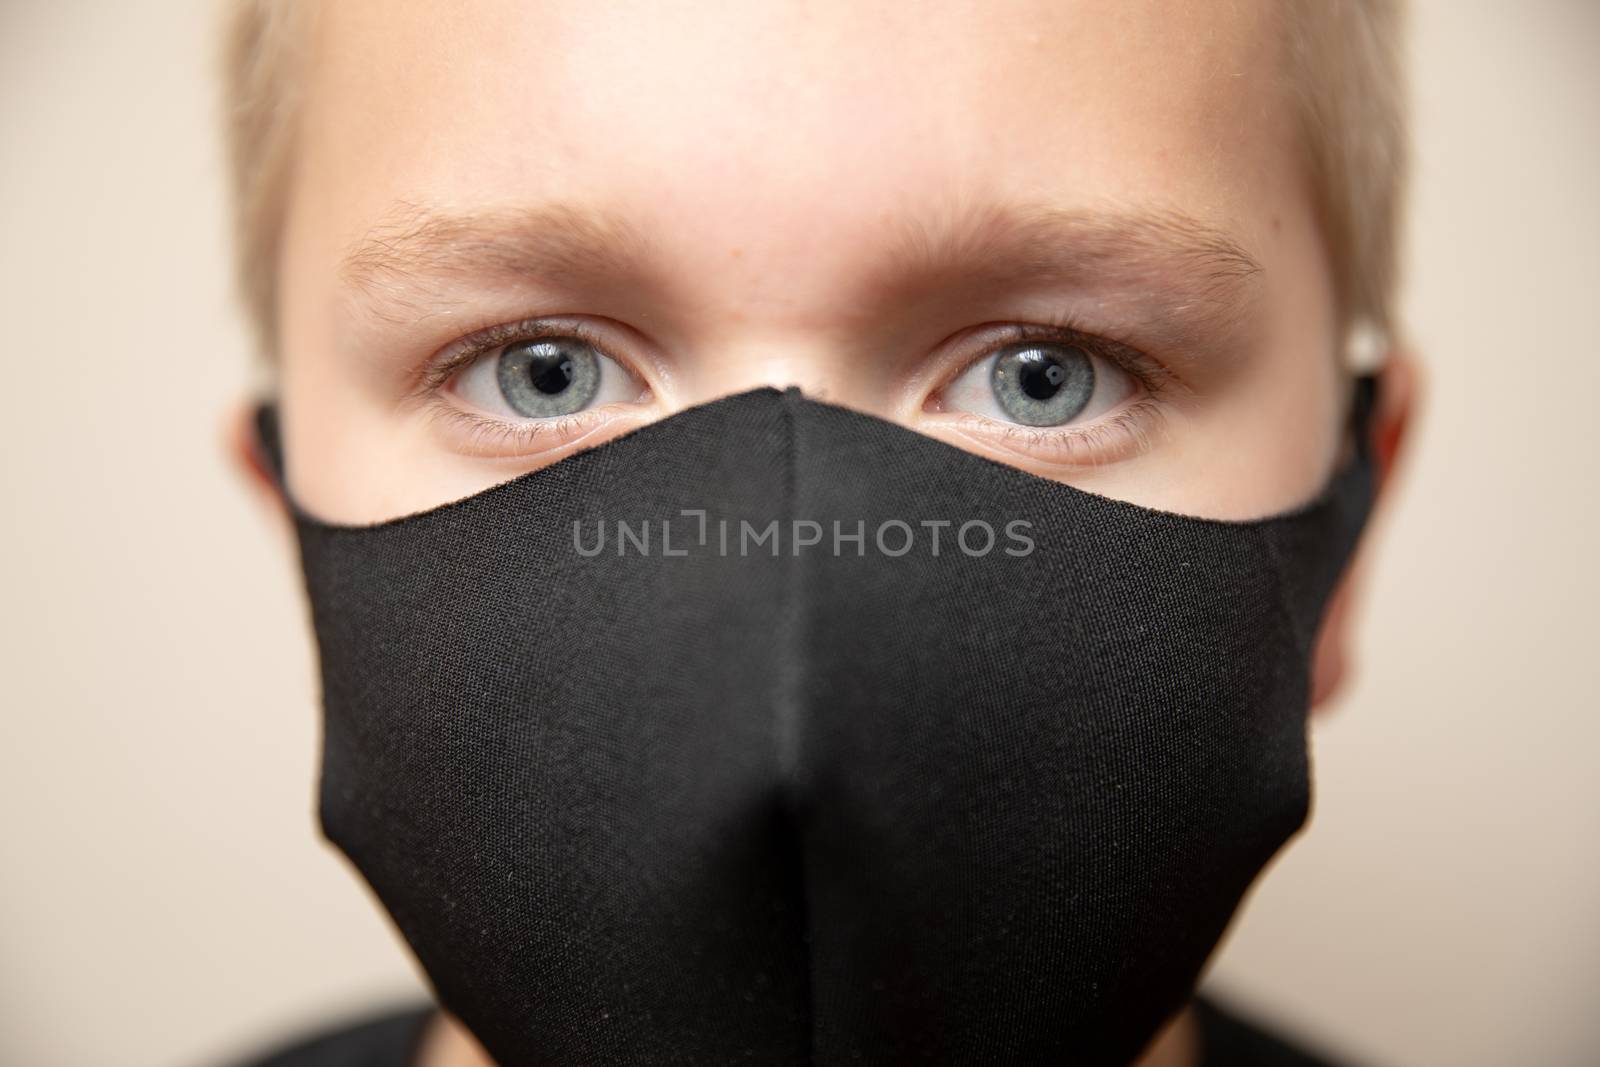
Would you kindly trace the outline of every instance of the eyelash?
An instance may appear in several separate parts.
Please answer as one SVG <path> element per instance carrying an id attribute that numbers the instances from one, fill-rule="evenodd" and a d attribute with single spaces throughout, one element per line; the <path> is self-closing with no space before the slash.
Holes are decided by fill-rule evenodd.
<path id="1" fill-rule="evenodd" d="M 1155 431 L 1159 429 L 1166 402 L 1171 395 L 1187 388 L 1180 378 L 1164 364 L 1133 347 L 1089 331 L 1076 316 L 1064 312 L 1046 318 L 1043 322 L 1010 324 L 978 356 L 963 360 L 930 395 L 937 395 L 973 366 L 993 357 L 997 351 L 1021 342 L 1049 341 L 1079 347 L 1117 366 L 1137 382 L 1142 393 L 1137 398 L 1109 416 L 1082 427 L 1043 428 L 999 422 L 977 413 L 961 413 L 955 424 L 989 440 L 1025 443 L 1021 450 L 1053 464 L 1074 465 L 1131 444 L 1138 452 L 1147 448 Z"/>
<path id="2" fill-rule="evenodd" d="M 496 446 L 525 447 L 542 438 L 564 443 L 597 425 L 596 409 L 553 418 L 512 423 L 434 401 L 458 373 L 488 353 L 511 344 L 549 336 L 580 339 L 625 368 L 628 362 L 615 356 L 598 333 L 580 322 L 552 322 L 548 320 L 530 320 L 494 325 L 467 336 L 459 349 L 425 369 L 410 397 L 428 402 L 428 417 L 450 421 L 466 433 L 468 450 Z"/>
<path id="3" fill-rule="evenodd" d="M 1175 374 L 1163 364 L 1130 346 L 1089 331 L 1080 321 L 1070 314 L 1059 314 L 1039 323 L 1011 323 L 1004 328 L 999 339 L 988 344 L 983 352 L 976 357 L 963 360 L 957 369 L 944 379 L 936 392 L 946 387 L 968 369 L 1007 347 L 1021 342 L 1050 341 L 1081 348 L 1115 365 L 1135 379 L 1149 395 L 1160 397 L 1181 384 Z"/>
<path id="4" fill-rule="evenodd" d="M 1118 411 L 1086 427 L 1041 428 L 1002 423 L 974 413 L 965 413 L 957 424 L 980 430 L 984 437 L 1024 442 L 1027 451 L 1046 455 L 1051 462 L 1072 463 L 1079 454 L 1090 454 L 1112 447 L 1116 440 L 1144 448 L 1167 395 L 1184 384 L 1166 365 L 1127 345 L 1088 331 L 1073 315 L 1057 313 L 1041 322 L 1009 324 L 982 352 L 959 363 L 929 395 L 935 397 L 964 372 L 1010 345 L 1027 341 L 1049 341 L 1077 346 L 1117 366 L 1140 384 L 1141 396 Z M 595 425 L 594 410 L 554 418 L 513 423 L 434 401 L 459 372 L 486 354 L 510 344 L 548 335 L 582 340 L 626 369 L 628 362 L 613 354 L 599 333 L 579 322 L 524 321 L 492 325 L 465 338 L 457 351 L 435 361 L 424 370 L 410 396 L 428 402 L 430 417 L 449 419 L 468 434 L 468 447 L 503 446 L 525 447 L 542 438 L 568 441 Z"/>

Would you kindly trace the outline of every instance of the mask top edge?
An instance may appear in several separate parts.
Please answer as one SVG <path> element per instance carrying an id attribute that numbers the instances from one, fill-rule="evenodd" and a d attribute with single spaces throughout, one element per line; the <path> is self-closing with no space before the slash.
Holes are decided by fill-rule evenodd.
<path id="1" fill-rule="evenodd" d="M 1224 518 L 1194 514 L 1142 504 L 1060 482 L 976 452 L 972 452 L 938 438 L 858 410 L 801 396 L 796 390 L 783 396 L 811 410 L 841 413 L 879 423 L 888 433 L 899 434 L 924 446 L 949 451 L 953 461 L 987 466 L 998 477 L 1007 479 L 1023 491 L 1077 498 L 1105 511 L 1116 511 L 1145 518 L 1221 528 L 1259 530 L 1295 524 L 1308 516 L 1336 503 L 1355 487 L 1365 491 L 1372 471 L 1368 436 L 1377 380 L 1372 374 L 1356 378 L 1354 402 L 1345 424 L 1356 432 L 1356 446 L 1352 455 L 1334 469 L 1308 498 L 1263 515 L 1240 518 Z"/>
<path id="2" fill-rule="evenodd" d="M 388 519 L 362 523 L 344 523 L 325 519 L 303 508 L 286 487 L 276 399 L 269 396 L 258 401 L 255 409 L 256 447 L 263 454 L 297 526 L 330 534 L 380 531 L 425 522 L 512 491 L 574 461 L 593 462 L 595 457 L 631 442 L 635 445 L 690 418 L 753 403 L 787 404 L 831 416 L 867 420 L 919 447 L 947 450 L 955 462 L 982 465 L 1026 491 L 1080 498 L 1101 509 L 1184 523 L 1239 529 L 1261 529 L 1294 524 L 1340 500 L 1353 482 L 1366 488 L 1372 471 L 1367 438 L 1377 379 L 1371 374 L 1356 378 L 1356 399 L 1349 421 L 1358 435 L 1355 453 L 1331 473 L 1310 497 L 1294 505 L 1264 515 L 1237 519 L 1210 517 L 1144 505 L 1073 486 L 973 452 L 867 412 L 804 395 L 798 388 L 763 386 L 724 396 L 693 406 L 571 454 L 553 463 L 512 477 L 468 495 Z"/>
<path id="3" fill-rule="evenodd" d="M 777 403 L 786 391 L 770 386 L 762 386 L 721 397 L 687 408 L 668 417 L 636 427 L 594 446 L 577 451 L 553 463 L 511 477 L 467 495 L 391 518 L 367 522 L 342 522 L 326 519 L 308 510 L 289 492 L 286 480 L 276 397 L 266 396 L 257 401 L 255 412 L 256 448 L 266 459 L 281 494 L 297 525 L 330 533 L 349 533 L 381 530 L 431 519 L 510 491 L 576 459 L 609 450 L 623 442 L 651 436 L 665 427 L 678 424 L 683 417 L 708 414 L 733 406 L 746 406 L 756 402 Z"/>

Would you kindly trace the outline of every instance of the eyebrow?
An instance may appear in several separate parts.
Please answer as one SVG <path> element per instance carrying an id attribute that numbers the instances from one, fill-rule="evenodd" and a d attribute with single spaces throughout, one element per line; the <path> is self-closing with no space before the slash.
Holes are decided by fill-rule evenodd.
<path id="1" fill-rule="evenodd" d="M 1089 293 L 1114 314 L 1138 307 L 1151 319 L 1166 317 L 1220 333 L 1239 323 L 1254 305 L 1263 269 L 1255 257 L 1223 229 L 1175 208 L 1067 208 L 1045 204 L 985 202 L 935 213 L 887 215 L 880 248 L 860 287 L 877 302 L 947 287 L 1019 284 L 1059 286 Z M 390 320 L 420 308 L 446 282 L 539 279 L 573 288 L 627 285 L 665 287 L 673 272 L 653 238 L 621 213 L 569 202 L 448 214 L 402 200 L 349 248 L 339 268 L 343 282 L 385 306 Z"/>
<path id="2" fill-rule="evenodd" d="M 381 289 L 406 280 L 466 278 L 489 276 L 535 276 L 575 282 L 591 278 L 636 275 L 653 260 L 653 251 L 646 238 L 621 215 L 564 202 L 524 209 L 485 209 L 459 215 L 436 211 L 411 202 L 400 201 L 347 252 L 339 268 L 342 279 L 360 289 Z"/>

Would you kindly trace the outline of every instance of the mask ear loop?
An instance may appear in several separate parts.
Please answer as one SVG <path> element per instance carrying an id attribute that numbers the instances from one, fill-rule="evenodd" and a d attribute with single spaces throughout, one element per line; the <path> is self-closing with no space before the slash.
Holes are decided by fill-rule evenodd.
<path id="1" fill-rule="evenodd" d="M 254 447 L 265 469 L 269 471 L 281 492 L 286 490 L 276 400 L 271 397 L 264 397 L 256 402 L 253 416 L 254 436 Z"/>
<path id="2" fill-rule="evenodd" d="M 1345 365 L 1353 371 L 1351 404 L 1348 425 L 1355 438 L 1355 446 L 1362 460 L 1371 460 L 1374 450 L 1373 425 L 1380 389 L 1380 375 L 1388 347 L 1386 333 L 1364 319 L 1352 325 L 1346 340 Z"/>
<path id="3" fill-rule="evenodd" d="M 1379 375 L 1373 372 L 1359 374 L 1353 379 L 1351 404 L 1348 423 L 1359 456 L 1364 460 L 1371 459 L 1374 451 L 1373 432 L 1373 416 L 1377 406 L 1379 391 Z"/>

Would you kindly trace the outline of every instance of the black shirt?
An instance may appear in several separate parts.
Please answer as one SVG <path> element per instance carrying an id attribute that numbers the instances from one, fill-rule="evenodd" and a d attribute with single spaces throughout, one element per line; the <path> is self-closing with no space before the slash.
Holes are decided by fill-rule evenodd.
<path id="1" fill-rule="evenodd" d="M 237 1067 L 412 1067 L 425 1029 L 437 1010 L 433 1004 L 419 1003 L 375 1013 L 314 1034 L 300 1037 L 262 1056 L 245 1062 Z M 1284 1036 L 1278 1036 L 1214 1000 L 1202 995 L 1194 1000 L 1201 1045 L 1200 1067 L 1344 1067 L 1341 1063 Z"/>

